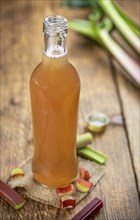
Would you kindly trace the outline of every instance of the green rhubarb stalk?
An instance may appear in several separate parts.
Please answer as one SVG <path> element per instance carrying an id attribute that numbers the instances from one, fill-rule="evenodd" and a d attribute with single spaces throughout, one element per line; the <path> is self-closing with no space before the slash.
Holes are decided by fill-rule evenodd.
<path id="1" fill-rule="evenodd" d="M 81 134 L 77 136 L 76 145 L 77 148 L 79 148 L 92 143 L 93 139 L 92 135 L 90 134 L 92 133 L 86 132 L 88 133 Z"/>
<path id="2" fill-rule="evenodd" d="M 91 22 L 87 20 L 76 19 L 72 21 L 69 21 L 68 23 L 68 27 L 86 36 L 91 38 L 92 39 L 96 40 L 97 36 L 95 29 L 93 29 L 93 25 L 92 22 Z"/>
<path id="3" fill-rule="evenodd" d="M 97 1 L 93 0 L 62 0 L 61 2 L 61 6 L 69 7 L 74 8 L 83 8 L 88 7 L 93 8 L 94 12 L 95 13 L 100 10 L 101 10 L 100 6 L 99 5 L 98 0 Z M 136 24 L 133 19 L 129 17 L 125 11 L 115 2 L 113 0 L 111 1 L 115 8 L 128 25 L 137 36 L 140 37 L 140 29 L 139 25 Z M 102 10 L 102 15 L 104 15 L 104 13 Z M 107 0 L 103 0 L 105 1 Z"/>
<path id="4" fill-rule="evenodd" d="M 77 149 L 77 155 L 81 156 L 85 158 L 89 159 L 101 164 L 105 164 L 106 160 L 107 162 L 107 157 L 103 154 L 96 150 L 87 146 L 80 148 Z"/>
<path id="5" fill-rule="evenodd" d="M 135 50 L 139 53 L 140 53 L 140 40 L 139 38 L 133 31 L 127 23 L 119 13 L 116 9 L 111 0 L 103 1 L 105 0 L 98 0 L 98 3 L 104 12 L 110 17 L 114 24 L 125 38 Z"/>
<path id="6" fill-rule="evenodd" d="M 133 19 L 131 19 L 123 9 L 115 2 L 113 2 L 114 5 L 117 10 L 121 16 L 122 18 L 123 16 L 123 18 L 127 23 L 130 27 L 135 33 L 139 38 L 140 36 L 140 29 L 139 25 L 134 22 Z"/>
<path id="7" fill-rule="evenodd" d="M 129 76 L 133 79 L 135 84 L 139 86 L 140 86 L 140 66 L 124 51 L 113 39 L 105 29 L 103 29 L 98 32 L 98 33 L 104 45 L 113 56 L 120 64 L 129 74 Z"/>
<path id="8" fill-rule="evenodd" d="M 109 32 L 112 28 L 112 22 L 108 19 L 104 19 L 104 22 L 97 23 L 87 20 L 89 21 L 81 20 L 74 20 L 69 22 L 69 27 L 74 30 L 96 41 L 101 45 L 105 47 L 114 57 L 128 73 L 128 75 L 125 74 L 135 85 L 139 87 L 140 85 L 140 67 L 139 63 L 131 58 L 113 39 L 110 35 Z M 86 23 L 86 27 L 85 25 Z"/>

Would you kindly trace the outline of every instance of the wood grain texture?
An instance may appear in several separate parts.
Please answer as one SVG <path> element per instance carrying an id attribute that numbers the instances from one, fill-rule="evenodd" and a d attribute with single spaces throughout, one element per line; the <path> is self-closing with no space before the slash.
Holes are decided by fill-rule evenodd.
<path id="1" fill-rule="evenodd" d="M 121 70 L 117 68 L 116 70 L 117 84 L 118 95 L 120 96 L 121 107 L 125 118 L 126 128 L 126 135 L 128 135 L 128 145 L 129 145 L 132 162 L 133 165 L 136 178 L 136 183 L 140 194 L 140 94 L 139 92 L 140 90 L 135 88 L 132 84 L 122 76 L 122 70 Z M 126 1 L 118 1 L 122 8 L 124 8 L 131 17 L 140 25 L 140 18 L 139 20 L 140 12 L 140 2 L 136 0 L 135 2 L 133 1 L 129 1 L 129 5 Z M 140 69 L 139 71 L 139 78 L 140 76 Z M 131 50 L 131 54 L 133 54 L 132 52 Z M 123 44 L 124 46 L 124 41 Z"/>
<path id="2" fill-rule="evenodd" d="M 126 127 L 126 133 L 128 136 L 128 144 L 130 148 L 130 152 L 132 159 L 132 161 L 134 168 L 133 167 L 136 177 L 137 186 L 140 194 L 140 95 L 139 91 L 128 82 L 127 82 L 125 78 L 124 78 L 118 74 L 117 75 L 119 92 L 121 97 L 122 102 L 122 106 L 125 117 Z"/>
<path id="3" fill-rule="evenodd" d="M 75 66 L 79 73 L 81 81 L 81 90 L 79 116 L 79 133 L 83 132 L 85 123 L 85 119 L 89 112 L 96 111 L 103 112 L 109 115 L 114 114 L 124 114 L 128 131 L 128 137 L 126 134 L 126 126 L 108 126 L 104 134 L 96 136 L 94 135 L 93 147 L 101 151 L 107 155 L 109 159 L 106 166 L 106 173 L 104 177 L 96 187 L 82 202 L 78 204 L 74 210 L 64 211 L 35 202 L 27 199 L 27 204 L 21 211 L 17 212 L 10 207 L 1 199 L 0 202 L 0 219 L 5 220 L 18 219 L 45 219 L 70 220 L 76 213 L 96 196 L 100 197 L 104 203 L 104 208 L 95 219 L 102 220 L 139 220 L 139 206 L 138 195 L 135 178 L 135 172 L 139 172 L 138 160 L 134 159 L 132 164 L 132 158 L 136 158 L 137 146 L 137 142 L 134 134 L 138 135 L 133 129 L 131 112 L 136 110 L 134 125 L 138 132 L 139 129 L 137 124 L 138 114 L 138 109 L 137 105 L 138 95 L 134 87 L 121 77 L 114 78 L 108 57 L 102 49 L 91 41 L 86 39 L 69 30 L 68 41 L 68 47 L 69 51 L 68 56 L 70 62 Z M 75 10 L 77 11 L 56 7 L 56 1 L 40 1 L 2 1 L 1 16 L 2 20 L 1 25 L 2 30 L 1 35 L 1 92 L 1 176 L 2 180 L 6 181 L 11 169 L 19 164 L 31 154 L 33 150 L 32 129 L 30 107 L 29 80 L 32 70 L 41 61 L 43 43 L 42 22 L 44 17 L 51 14 L 61 14 L 69 18 L 85 16 L 87 12 Z M 118 83 L 118 87 L 120 92 L 120 97 L 118 91 L 115 83 Z M 131 107 L 128 111 L 128 106 L 131 101 Z M 131 96 L 127 96 L 131 90 Z"/>

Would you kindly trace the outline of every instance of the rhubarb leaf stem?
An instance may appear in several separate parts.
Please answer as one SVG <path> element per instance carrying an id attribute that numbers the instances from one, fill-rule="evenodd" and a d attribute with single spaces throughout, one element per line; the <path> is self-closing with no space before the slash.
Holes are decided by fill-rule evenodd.
<path id="1" fill-rule="evenodd" d="M 109 51 L 113 56 L 128 73 L 129 73 L 130 77 L 134 79 L 135 83 L 139 86 L 140 86 L 140 65 L 127 54 L 115 41 L 106 30 L 102 29 L 101 31 L 100 29 L 98 33 L 100 37 L 102 42 L 104 45 Z"/>
<path id="2" fill-rule="evenodd" d="M 76 20 L 69 21 L 68 25 L 69 27 L 70 28 L 88 37 L 89 37 L 94 40 L 97 40 L 97 35 L 95 29 L 93 28 L 93 24 L 92 22 L 87 20 L 75 19 Z"/>
<path id="3" fill-rule="evenodd" d="M 129 26 L 127 23 L 119 13 L 116 9 L 111 0 L 103 1 L 105 0 L 98 0 L 98 3 L 104 12 L 110 17 L 114 24 L 125 38 L 135 50 L 139 53 L 140 53 L 140 39 L 138 37 Z"/>
<path id="4" fill-rule="evenodd" d="M 123 18 L 124 20 L 125 18 L 125 20 L 130 27 L 135 33 L 139 38 L 140 36 L 140 28 L 138 24 L 136 23 L 135 22 L 132 18 L 130 18 L 124 10 L 115 2 L 113 3 L 115 7 L 119 13 Z"/>

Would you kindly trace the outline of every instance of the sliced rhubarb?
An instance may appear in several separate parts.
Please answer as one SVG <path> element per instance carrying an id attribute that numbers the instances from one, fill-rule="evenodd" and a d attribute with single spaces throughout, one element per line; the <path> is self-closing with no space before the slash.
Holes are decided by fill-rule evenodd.
<path id="1" fill-rule="evenodd" d="M 93 139 L 92 135 L 90 134 L 92 133 L 86 132 L 88 133 L 81 134 L 77 136 L 77 139 L 76 144 L 77 148 L 79 148 L 87 145 L 92 143 Z"/>
<path id="2" fill-rule="evenodd" d="M 72 195 L 74 192 L 74 188 L 73 184 L 71 184 L 67 186 L 62 188 L 58 188 L 57 187 L 56 192 L 58 196 L 68 195 Z"/>
<path id="3" fill-rule="evenodd" d="M 75 206 L 75 200 L 72 196 L 68 195 L 65 195 L 61 197 L 60 200 L 60 207 L 61 209 L 68 208 L 74 208 Z"/>
<path id="4" fill-rule="evenodd" d="M 11 170 L 11 176 L 12 178 L 24 176 L 25 175 L 23 169 L 21 168 L 17 167 Z"/>
<path id="5" fill-rule="evenodd" d="M 83 178 L 79 177 L 76 181 L 76 189 L 80 192 L 86 193 L 90 191 L 93 185 L 93 183 L 85 180 Z"/>
<path id="6" fill-rule="evenodd" d="M 84 169 L 85 168 L 80 168 L 79 172 L 80 170 L 80 177 L 81 177 L 85 180 L 89 180 L 91 176 L 88 170 Z"/>

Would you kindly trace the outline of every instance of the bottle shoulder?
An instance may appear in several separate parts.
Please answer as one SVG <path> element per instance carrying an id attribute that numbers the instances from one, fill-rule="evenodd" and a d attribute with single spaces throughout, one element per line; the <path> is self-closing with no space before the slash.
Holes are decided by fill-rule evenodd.
<path id="1" fill-rule="evenodd" d="M 30 82 L 31 84 L 35 84 L 39 86 L 47 87 L 54 86 L 59 86 L 57 85 L 63 86 L 63 84 L 70 84 L 68 85 L 80 84 L 80 81 L 79 76 L 76 70 L 72 64 L 68 62 L 63 63 L 62 62 L 60 66 L 57 62 L 57 65 L 55 66 L 54 67 L 55 63 L 53 65 L 53 63 L 46 65 L 42 62 L 37 65 L 37 66 L 34 70 L 31 76 Z"/>
<path id="2" fill-rule="evenodd" d="M 79 80 L 80 80 L 78 72 L 74 66 L 72 66 L 74 65 L 69 62 L 68 63 L 69 67 L 72 71 L 77 77 Z"/>
<path id="3" fill-rule="evenodd" d="M 31 75 L 30 80 L 30 81 L 34 78 L 37 73 L 38 72 L 39 72 L 41 65 L 42 62 L 40 62 L 34 69 Z"/>

